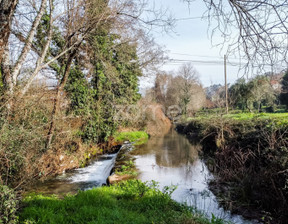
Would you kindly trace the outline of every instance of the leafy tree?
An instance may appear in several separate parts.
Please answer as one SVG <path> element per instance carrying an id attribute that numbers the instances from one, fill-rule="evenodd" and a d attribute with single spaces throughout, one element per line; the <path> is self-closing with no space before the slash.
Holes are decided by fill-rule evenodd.
<path id="1" fill-rule="evenodd" d="M 281 93 L 280 96 L 280 100 L 281 104 L 286 105 L 287 109 L 288 107 L 288 70 L 287 70 L 284 75 L 281 83 L 282 85 Z"/>
<path id="2" fill-rule="evenodd" d="M 260 112 L 262 106 L 272 106 L 275 104 L 276 96 L 277 95 L 275 91 L 270 84 L 270 80 L 269 76 L 261 76 L 259 75 L 252 79 L 246 83 L 244 79 L 240 79 L 236 81 L 236 83 L 229 88 L 230 102 L 231 105 L 238 108 L 243 110 L 247 109 L 251 111 L 255 109 Z"/>
<path id="3" fill-rule="evenodd" d="M 243 110 L 247 109 L 247 102 L 249 94 L 249 90 L 245 80 L 244 78 L 240 78 L 242 79 L 238 79 L 235 84 L 232 85 L 229 89 L 229 103 L 230 105 L 240 109 Z"/>

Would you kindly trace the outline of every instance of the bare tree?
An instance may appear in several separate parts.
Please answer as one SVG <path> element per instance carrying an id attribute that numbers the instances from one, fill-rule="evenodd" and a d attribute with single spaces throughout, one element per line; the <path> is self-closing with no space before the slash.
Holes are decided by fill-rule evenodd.
<path id="1" fill-rule="evenodd" d="M 202 90 L 203 93 L 202 87 L 200 87 L 198 73 L 191 63 L 186 63 L 181 66 L 178 71 L 177 74 L 179 78 L 179 87 L 178 85 L 180 96 L 179 94 L 180 100 L 179 98 L 181 106 L 182 104 L 183 114 L 186 116 L 188 112 L 188 109 L 192 110 L 196 110 L 200 108 L 202 106 L 206 99 L 201 98 L 199 94 Z M 200 107 L 196 106 L 196 104 L 199 104 L 200 102 Z M 194 98 L 196 97 L 197 99 Z M 192 103 L 193 105 L 190 104 Z"/>
<path id="2" fill-rule="evenodd" d="M 171 75 L 164 72 L 160 72 L 156 74 L 155 83 L 153 88 L 154 96 L 155 99 L 157 103 L 159 103 L 163 105 L 166 105 L 167 98 L 166 100 L 167 94 L 166 95 L 167 91 L 168 84 L 172 77 Z"/>
<path id="3" fill-rule="evenodd" d="M 269 66 L 287 66 L 288 38 L 288 18 L 287 13 L 288 1 L 270 0 L 261 1 L 249 0 L 226 0 L 201 0 L 207 5 L 207 10 L 203 17 L 209 20 L 212 30 L 212 37 L 215 32 L 219 32 L 223 38 L 223 43 L 228 43 L 228 54 L 238 54 L 240 58 L 242 58 L 246 68 L 250 66 L 259 68 L 263 68 Z M 194 0 L 182 0 L 193 4 Z"/>
<path id="4" fill-rule="evenodd" d="M 47 0 L 42 0 L 40 6 L 40 7 L 34 20 L 31 27 L 25 42 L 24 47 L 23 47 L 20 55 L 12 69 L 11 76 L 14 83 L 16 83 L 17 78 L 28 54 L 31 49 L 32 45 L 32 42 L 36 33 L 37 28 L 44 13 L 47 5 Z"/>
<path id="5" fill-rule="evenodd" d="M 18 1 L 19 0 L 1 0 L 0 3 L 0 66 L 2 61 L 2 60 L 5 49 L 7 45 L 11 30 L 11 26 L 12 20 Z"/>
<path id="6" fill-rule="evenodd" d="M 205 105 L 206 101 L 205 93 L 199 81 L 198 73 L 191 63 L 187 63 L 182 65 L 179 69 L 174 75 L 165 73 L 158 73 L 155 80 L 155 85 L 152 92 L 153 92 L 156 102 L 162 104 L 166 109 L 172 106 L 173 107 L 175 106 L 180 108 L 184 116 L 191 115 Z"/>

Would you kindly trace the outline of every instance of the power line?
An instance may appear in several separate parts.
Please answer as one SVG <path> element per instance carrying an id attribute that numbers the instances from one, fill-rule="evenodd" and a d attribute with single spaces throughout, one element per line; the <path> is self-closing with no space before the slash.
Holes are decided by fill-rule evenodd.
<path id="1" fill-rule="evenodd" d="M 172 53 L 170 54 L 179 55 L 185 56 L 198 57 L 209 58 L 213 58 L 222 59 L 223 61 L 223 57 L 212 56 L 198 55 L 194 55 L 183 53 Z"/>
<path id="2" fill-rule="evenodd" d="M 223 63 L 223 61 L 209 60 L 200 60 L 184 59 L 170 59 L 164 64 L 181 64 L 190 62 L 193 63 L 197 64 L 214 65 L 222 65 Z M 233 66 L 240 66 L 243 65 L 237 62 L 227 62 L 228 65 Z"/>
<path id="3" fill-rule="evenodd" d="M 205 16 L 200 16 L 198 17 L 187 17 L 175 19 L 175 21 L 180 21 L 191 20 L 204 19 L 209 17 Z"/>

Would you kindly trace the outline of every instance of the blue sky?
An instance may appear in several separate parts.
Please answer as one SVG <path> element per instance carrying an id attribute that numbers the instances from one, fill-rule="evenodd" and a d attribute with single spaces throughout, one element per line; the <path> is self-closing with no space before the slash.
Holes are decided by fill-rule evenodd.
<path id="1" fill-rule="evenodd" d="M 188 7 L 187 3 L 184 3 L 179 0 L 150 0 L 151 3 L 156 5 L 156 8 L 161 7 L 168 8 L 173 16 L 177 20 L 173 33 L 172 31 L 168 34 L 157 31 L 153 32 L 156 42 L 161 45 L 164 45 L 171 59 L 190 60 L 199 73 L 200 80 L 204 87 L 214 84 L 224 84 L 224 65 L 223 67 L 225 50 L 221 51 L 221 47 L 212 46 L 221 43 L 222 37 L 216 35 L 211 39 L 209 30 L 208 21 L 200 18 L 207 9 L 202 0 L 197 0 L 191 3 L 190 7 Z M 239 67 L 227 65 L 228 83 L 233 83 L 236 79 L 242 75 L 240 71 L 238 75 Z M 181 64 L 181 62 L 169 63 L 161 67 L 161 69 L 166 71 L 177 70 Z M 149 85 L 146 81 L 142 82 L 142 88 Z M 229 58 L 230 61 L 237 61 L 237 59 Z"/>

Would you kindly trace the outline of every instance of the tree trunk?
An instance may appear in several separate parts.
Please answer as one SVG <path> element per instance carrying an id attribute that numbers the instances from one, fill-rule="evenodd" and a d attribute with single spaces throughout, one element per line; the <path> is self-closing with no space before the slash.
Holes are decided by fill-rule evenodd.
<path id="1" fill-rule="evenodd" d="M 37 15 L 34 20 L 28 35 L 26 42 L 18 59 L 12 71 L 12 77 L 14 82 L 16 82 L 17 78 L 24 63 L 28 54 L 31 49 L 33 40 L 37 30 L 37 28 L 45 11 L 47 0 L 42 0 L 41 3 L 41 5 L 37 14 Z"/>
<path id="2" fill-rule="evenodd" d="M 35 68 L 33 72 L 30 77 L 29 77 L 20 94 L 20 96 L 23 96 L 28 90 L 35 78 L 38 74 L 42 68 L 42 64 L 44 61 L 47 55 L 52 38 L 53 34 L 53 27 L 52 29 L 53 23 L 52 15 L 53 7 L 52 2 L 53 1 L 49 0 L 50 9 L 49 22 L 48 35 L 47 40 L 45 46 L 43 46 L 43 48 L 42 52 L 37 56 L 39 56 L 37 60 Z"/>
<path id="3" fill-rule="evenodd" d="M 13 94 L 13 85 L 14 87 L 13 81 L 11 76 L 10 65 L 10 61 L 9 48 L 7 45 L 3 53 L 2 59 L 1 70 L 3 82 L 4 87 L 6 92 L 10 95 L 11 94 Z"/>
<path id="4" fill-rule="evenodd" d="M 5 106 L 7 110 L 7 112 L 11 110 L 12 105 L 13 101 L 13 96 L 14 84 L 11 76 L 10 63 L 10 57 L 9 46 L 7 45 L 4 52 L 3 51 L 3 55 L 1 67 L 2 80 L 5 92 L 4 97 L 2 100 L 4 100 Z"/>
<path id="5" fill-rule="evenodd" d="M 76 50 L 74 50 L 69 56 L 68 60 L 67 61 L 64 73 L 59 85 L 58 86 L 56 92 L 56 96 L 54 100 L 54 103 L 51 117 L 51 121 L 47 137 L 46 142 L 45 149 L 47 150 L 50 148 L 52 140 L 54 129 L 55 131 L 55 119 L 57 115 L 59 108 L 60 103 L 60 99 L 62 91 L 63 91 L 68 79 L 72 62 L 76 54 Z"/>
<path id="6" fill-rule="evenodd" d="M 4 0 L 0 1 L 0 64 L 1 64 L 8 41 L 10 35 L 11 29 L 12 17 L 13 19 L 14 12 L 18 3 L 18 0 Z"/>

